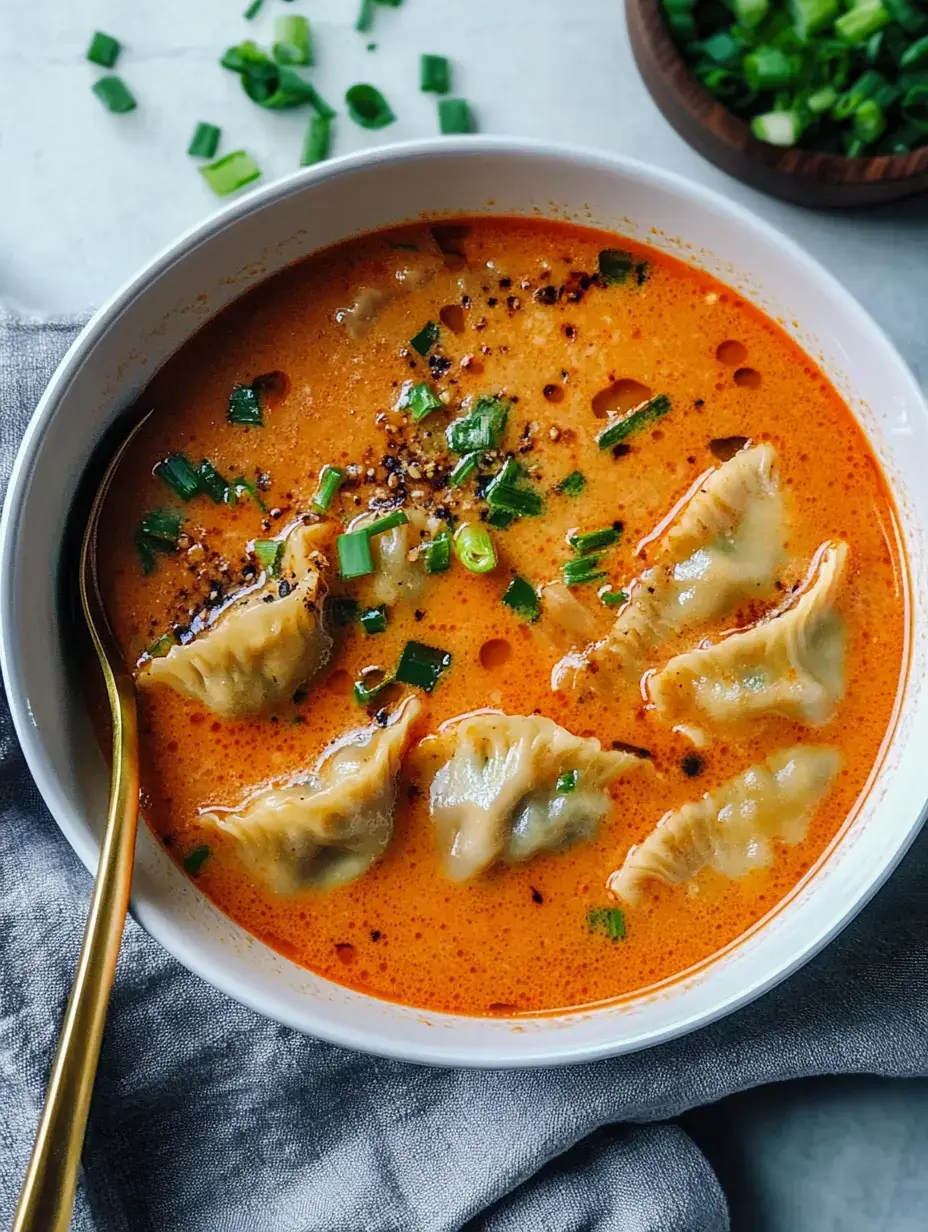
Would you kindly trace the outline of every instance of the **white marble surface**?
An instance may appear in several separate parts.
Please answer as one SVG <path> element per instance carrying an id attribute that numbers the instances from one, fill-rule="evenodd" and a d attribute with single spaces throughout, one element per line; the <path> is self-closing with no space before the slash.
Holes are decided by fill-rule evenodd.
<path id="1" fill-rule="evenodd" d="M 482 130 L 585 143 L 619 151 L 677 170 L 735 196 L 804 243 L 864 301 L 928 385 L 928 203 L 911 202 L 870 215 L 812 214 L 759 196 L 706 165 L 676 137 L 650 102 L 632 66 L 619 0 L 406 0 L 401 9 L 379 8 L 369 37 L 353 30 L 359 0 L 269 0 L 256 23 L 241 20 L 246 0 L 66 0 L 4 0 L 0 16 L 0 298 L 34 311 L 58 315 L 91 309 L 178 232 L 209 214 L 217 204 L 184 151 L 197 120 L 212 120 L 224 129 L 223 149 L 250 148 L 270 179 L 296 166 L 305 122 L 303 115 L 263 113 L 245 98 L 236 79 L 216 63 L 225 47 L 249 35 L 267 42 L 276 13 L 303 12 L 312 20 L 317 43 L 316 84 L 337 107 L 347 86 L 366 79 L 383 88 L 399 120 L 381 134 L 370 134 L 339 117 L 335 152 L 436 132 L 435 101 L 417 89 L 418 56 L 423 50 L 445 54 L 454 61 L 455 91 L 471 99 Z M 780 1232 L 822 1232 L 823 1227 L 905 1229 L 928 1226 L 928 1176 L 911 1161 L 922 1157 L 928 1128 L 924 1084 L 897 1084 L 886 1097 L 879 1086 L 816 1087 L 814 1100 L 794 1086 L 772 1101 L 761 1091 L 697 1116 L 705 1134 L 715 1125 L 723 1158 L 737 1140 L 739 1166 L 728 1176 L 741 1226 Z M 887 1192 L 905 1198 L 907 1217 L 887 1198 L 882 1217 L 863 1221 L 835 1213 L 869 1151 L 868 1125 L 897 1126 L 912 1142 L 885 1143 L 876 1166 Z M 89 89 L 99 71 L 82 58 L 94 28 L 114 34 L 126 45 L 117 69 L 138 96 L 139 109 L 129 116 L 109 116 Z"/>

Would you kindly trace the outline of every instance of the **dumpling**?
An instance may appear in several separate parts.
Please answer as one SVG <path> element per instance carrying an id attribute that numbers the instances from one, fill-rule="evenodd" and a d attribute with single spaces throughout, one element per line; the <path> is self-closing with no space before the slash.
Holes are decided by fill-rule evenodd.
<path id="1" fill-rule="evenodd" d="M 373 574 L 359 580 L 359 591 L 365 603 L 393 606 L 403 598 L 418 599 L 428 582 L 429 576 L 418 558 L 418 549 L 424 539 L 436 534 L 442 524 L 418 509 L 409 509 L 407 513 L 408 521 L 387 531 L 373 536 L 370 541 L 375 570 Z M 348 531 L 359 530 L 385 516 L 381 511 L 369 511 L 351 520 Z"/>
<path id="2" fill-rule="evenodd" d="M 382 263 L 375 284 L 359 287 L 351 303 L 337 312 L 335 316 L 355 342 L 364 338 L 385 306 L 405 294 L 427 284 L 445 267 L 445 259 L 430 231 L 412 237 L 415 243 L 394 250 L 389 258 Z"/>
<path id="3" fill-rule="evenodd" d="M 598 740 L 578 737 L 543 716 L 513 716 L 486 711 L 448 722 L 418 747 L 421 755 L 438 767 L 430 784 L 430 807 L 441 857 L 447 875 L 454 881 L 465 881 L 498 862 L 524 862 L 540 852 L 560 849 L 593 836 L 611 803 L 606 788 L 623 774 L 646 763 L 628 752 L 604 751 Z"/>
<path id="4" fill-rule="evenodd" d="M 767 443 L 742 451 L 710 473 L 684 507 L 680 515 L 661 540 L 659 561 L 630 585 L 628 602 L 620 609 L 609 635 L 580 652 L 569 653 L 554 667 L 552 686 L 567 691 L 590 687 L 608 695 L 625 683 L 637 683 L 649 650 L 674 633 L 723 616 L 740 603 L 769 593 L 785 554 L 785 516 L 774 448 Z"/>
<path id="5" fill-rule="evenodd" d="M 833 782 L 842 762 L 837 749 L 815 746 L 795 746 L 776 753 L 701 798 L 666 814 L 643 843 L 630 849 L 621 868 L 608 877 L 607 888 L 616 897 L 634 905 L 640 901 L 643 884 L 652 878 L 673 885 L 687 881 L 708 866 L 727 878 L 738 878 L 772 863 L 774 839 L 792 846 L 804 839 L 811 815 Z"/>
<path id="6" fill-rule="evenodd" d="M 845 574 L 848 552 L 846 543 L 826 543 L 817 553 L 804 588 L 786 609 L 749 629 L 731 634 L 719 643 L 677 656 L 647 681 L 649 697 L 661 717 L 667 722 L 704 718 L 715 724 L 731 724 L 753 716 L 780 715 L 815 727 L 828 722 L 844 693 L 845 624 L 834 605 Z"/>
<path id="7" fill-rule="evenodd" d="M 556 581 L 543 585 L 540 590 L 541 617 L 538 628 L 557 651 L 564 652 L 575 647 L 582 647 L 596 639 L 598 633 L 597 622 L 593 614 L 563 582 Z"/>
<path id="8" fill-rule="evenodd" d="M 313 774 L 302 784 L 261 790 L 238 811 L 215 810 L 202 818 L 234 840 L 242 862 L 277 895 L 294 895 L 309 889 L 328 890 L 361 876 L 385 851 L 392 835 L 397 773 L 409 741 L 411 728 L 421 712 L 419 701 L 406 698 L 384 728 L 376 725 L 350 733 L 336 741 L 322 756 Z"/>
<path id="9" fill-rule="evenodd" d="M 286 700 L 298 686 L 313 678 L 328 661 L 333 641 L 323 621 L 323 602 L 326 591 L 323 575 L 329 562 L 320 549 L 332 533 L 326 525 L 297 526 L 287 539 L 279 578 L 269 579 L 228 606 L 209 627 L 185 645 L 175 645 L 165 656 L 147 661 L 137 675 L 137 683 L 144 688 L 166 685 L 227 718 L 257 713 Z"/>

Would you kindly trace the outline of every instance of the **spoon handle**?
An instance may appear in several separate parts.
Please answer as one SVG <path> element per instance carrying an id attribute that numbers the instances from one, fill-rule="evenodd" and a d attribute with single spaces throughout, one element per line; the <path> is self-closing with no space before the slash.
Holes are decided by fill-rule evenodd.
<path id="1" fill-rule="evenodd" d="M 12 1232 L 68 1232 L 71 1222 L 81 1152 L 106 1015 L 129 899 L 138 815 L 139 781 L 137 715 L 134 685 L 130 677 L 106 675 L 113 717 L 113 752 L 110 803 L 85 934 L 52 1068 L 43 1111 L 16 1211 Z"/>

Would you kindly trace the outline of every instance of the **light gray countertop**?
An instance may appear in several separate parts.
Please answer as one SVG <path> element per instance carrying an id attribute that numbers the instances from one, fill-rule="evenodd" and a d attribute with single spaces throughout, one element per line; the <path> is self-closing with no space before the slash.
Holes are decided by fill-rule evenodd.
<path id="1" fill-rule="evenodd" d="M 245 98 L 236 79 L 216 63 L 225 47 L 248 36 L 267 42 L 281 0 L 265 0 L 265 11 L 254 24 L 240 18 L 247 0 L 178 0 L 131 5 L 122 0 L 33 0 L 0 5 L 0 299 L 42 314 L 79 313 L 96 306 L 158 249 L 218 205 L 184 151 L 197 120 L 207 120 L 224 127 L 223 150 L 244 146 L 256 156 L 268 180 L 297 165 L 305 117 L 260 111 Z M 874 213 L 814 214 L 761 196 L 715 171 L 682 143 L 651 104 L 631 61 L 619 0 L 408 0 L 398 9 L 377 6 L 372 33 L 361 37 L 353 28 L 359 0 L 300 0 L 283 11 L 307 14 L 317 41 L 316 85 L 337 106 L 350 83 L 369 80 L 384 90 L 399 120 L 381 134 L 370 134 L 339 117 L 335 153 L 436 132 L 435 100 L 418 92 L 418 55 L 422 50 L 446 55 L 454 62 L 454 90 L 471 100 L 482 130 L 599 146 L 668 167 L 733 196 L 805 245 L 866 305 L 928 385 L 928 201 L 909 202 Z M 757 1232 L 910 1232 L 928 1227 L 928 1083 L 841 1079 L 806 1082 L 737 1097 L 687 1119 L 687 1127 L 704 1144 L 732 1198 L 734 1226 Z M 126 45 L 117 69 L 138 96 L 139 109 L 128 116 L 109 116 L 89 89 L 99 71 L 82 59 L 94 28 L 114 34 Z"/>

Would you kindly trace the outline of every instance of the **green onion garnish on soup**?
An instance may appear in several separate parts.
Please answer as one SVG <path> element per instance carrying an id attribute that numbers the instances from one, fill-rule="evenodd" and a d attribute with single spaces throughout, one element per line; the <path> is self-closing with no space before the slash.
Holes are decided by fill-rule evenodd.
<path id="1" fill-rule="evenodd" d="M 497 566 L 497 557 L 491 537 L 485 527 L 479 524 L 462 523 L 454 534 L 453 544 L 455 553 L 463 566 L 470 572 L 478 574 L 491 572 Z"/>
<path id="2" fill-rule="evenodd" d="M 260 539 L 254 541 L 254 552 L 260 566 L 270 577 L 275 578 L 279 575 L 284 546 L 282 541 L 271 539 Z"/>
<path id="3" fill-rule="evenodd" d="M 575 496 L 580 494 L 586 487 L 586 478 L 580 471 L 573 471 L 558 483 L 557 488 L 558 492 L 566 495 Z"/>
<path id="4" fill-rule="evenodd" d="M 619 285 L 625 283 L 633 275 L 639 285 L 644 282 L 647 274 L 647 262 L 641 260 L 628 251 L 617 249 L 604 249 L 599 254 L 598 260 L 599 272 L 604 279 L 611 284 Z"/>
<path id="5" fill-rule="evenodd" d="M 408 516 L 401 510 L 394 511 L 377 519 L 364 529 L 364 533 L 370 536 L 375 536 L 408 523 Z"/>
<path id="6" fill-rule="evenodd" d="M 259 507 L 262 512 L 267 512 L 267 508 L 255 484 L 241 476 L 231 480 L 227 486 L 225 496 L 225 503 L 234 507 L 240 499 L 249 498 Z"/>
<path id="7" fill-rule="evenodd" d="M 589 583 L 606 577 L 605 571 L 600 570 L 601 553 L 593 552 L 573 558 L 562 565 L 561 570 L 564 583 L 569 587 Z"/>
<path id="8" fill-rule="evenodd" d="M 476 451 L 462 456 L 455 465 L 449 475 L 447 481 L 448 487 L 453 488 L 461 486 L 465 481 L 477 468 L 479 461 L 479 455 Z"/>
<path id="9" fill-rule="evenodd" d="M 484 396 L 478 399 L 469 413 L 454 420 L 445 431 L 449 449 L 460 454 L 487 450 L 497 447 L 505 432 L 509 410 L 509 401 L 498 397 Z"/>
<path id="10" fill-rule="evenodd" d="M 312 499 L 313 508 L 319 512 L 325 513 L 330 507 L 333 500 L 345 478 L 345 473 L 338 468 L 327 464 L 321 470 L 317 489 Z"/>
<path id="11" fill-rule="evenodd" d="M 182 453 L 174 453 L 169 455 L 153 468 L 153 472 L 168 486 L 175 495 L 187 502 L 200 492 L 201 487 L 198 473 Z"/>
<path id="12" fill-rule="evenodd" d="M 571 547 L 579 554 L 600 550 L 615 545 L 619 540 L 621 532 L 617 525 L 594 531 L 574 534 L 568 537 L 568 541 Z"/>
<path id="13" fill-rule="evenodd" d="M 451 665 L 452 657 L 449 652 L 414 641 L 408 641 L 402 653 L 395 674 L 395 679 L 399 682 L 421 688 L 430 693 L 434 690 L 442 675 Z"/>
<path id="14" fill-rule="evenodd" d="M 136 546 L 144 573 L 148 574 L 154 571 L 156 567 L 155 553 L 173 554 L 177 549 L 181 525 L 181 518 L 179 514 L 164 510 L 154 510 L 145 514 L 139 523 L 136 533 Z"/>
<path id="15" fill-rule="evenodd" d="M 539 492 L 520 484 L 521 468 L 511 456 L 486 488 L 485 497 L 491 508 L 501 510 L 519 516 L 537 516 L 543 512 L 544 504 Z"/>
<path id="16" fill-rule="evenodd" d="M 622 590 L 614 591 L 608 588 L 604 588 L 597 593 L 601 601 L 608 607 L 616 607 L 621 606 L 627 602 L 629 597 L 627 593 Z"/>
<path id="17" fill-rule="evenodd" d="M 511 581 L 502 597 L 502 602 L 523 619 L 531 623 L 537 620 L 540 614 L 540 604 L 535 589 L 523 578 L 517 576 Z"/>
<path id="18" fill-rule="evenodd" d="M 435 392 L 427 382 L 408 383 L 404 389 L 398 404 L 400 409 L 408 409 L 414 422 L 419 422 L 434 411 L 442 409 L 443 404 Z"/>
<path id="19" fill-rule="evenodd" d="M 559 775 L 556 784 L 556 791 L 560 794 L 569 794 L 576 790 L 579 779 L 579 771 L 575 769 L 574 770 L 566 771 Z"/>
<path id="20" fill-rule="evenodd" d="M 432 348 L 437 344 L 440 336 L 440 326 L 434 321 L 428 321 L 418 333 L 410 340 L 410 344 L 416 352 L 424 358 Z"/>
<path id="21" fill-rule="evenodd" d="M 597 440 L 600 449 L 610 448 L 623 441 L 630 436 L 650 426 L 671 410 L 671 402 L 667 395 L 662 394 L 656 396 L 620 417 L 612 420 L 606 428 L 598 435 Z"/>
<path id="22" fill-rule="evenodd" d="M 419 550 L 419 558 L 423 560 L 427 574 L 432 574 L 445 571 L 450 567 L 451 559 L 451 536 L 447 530 L 442 530 L 433 539 L 423 543 Z"/>
<path id="23" fill-rule="evenodd" d="M 626 931 L 623 911 L 617 908 L 596 908 L 589 911 L 587 917 L 588 928 L 592 931 L 604 932 L 611 940 L 616 941 L 624 939 Z"/>
<path id="24" fill-rule="evenodd" d="M 226 481 L 208 459 L 203 459 L 197 469 L 197 477 L 200 490 L 206 494 L 214 503 L 219 504 L 227 501 L 228 485 Z"/>
<path id="25" fill-rule="evenodd" d="M 386 607 L 382 605 L 367 609 L 360 613 L 359 620 L 366 634 L 372 635 L 385 632 L 387 627 L 387 614 Z"/>
<path id="26" fill-rule="evenodd" d="M 239 384 L 234 386 L 229 396 L 227 418 L 230 423 L 240 425 L 263 426 L 263 410 L 260 389 L 257 382 L 250 385 Z"/>
<path id="27" fill-rule="evenodd" d="M 344 580 L 367 575 L 374 572 L 374 562 L 368 533 L 364 530 L 340 534 L 336 540 L 336 548 L 339 560 L 339 573 Z"/>
<path id="28" fill-rule="evenodd" d="M 187 855 L 183 862 L 184 869 L 190 876 L 195 877 L 199 874 L 204 864 L 211 854 L 210 846 L 202 845 L 197 847 Z"/>
<path id="29" fill-rule="evenodd" d="M 515 519 L 516 515 L 508 510 L 498 508 L 488 510 L 485 521 L 487 525 L 495 529 L 505 530 L 510 526 Z"/>

